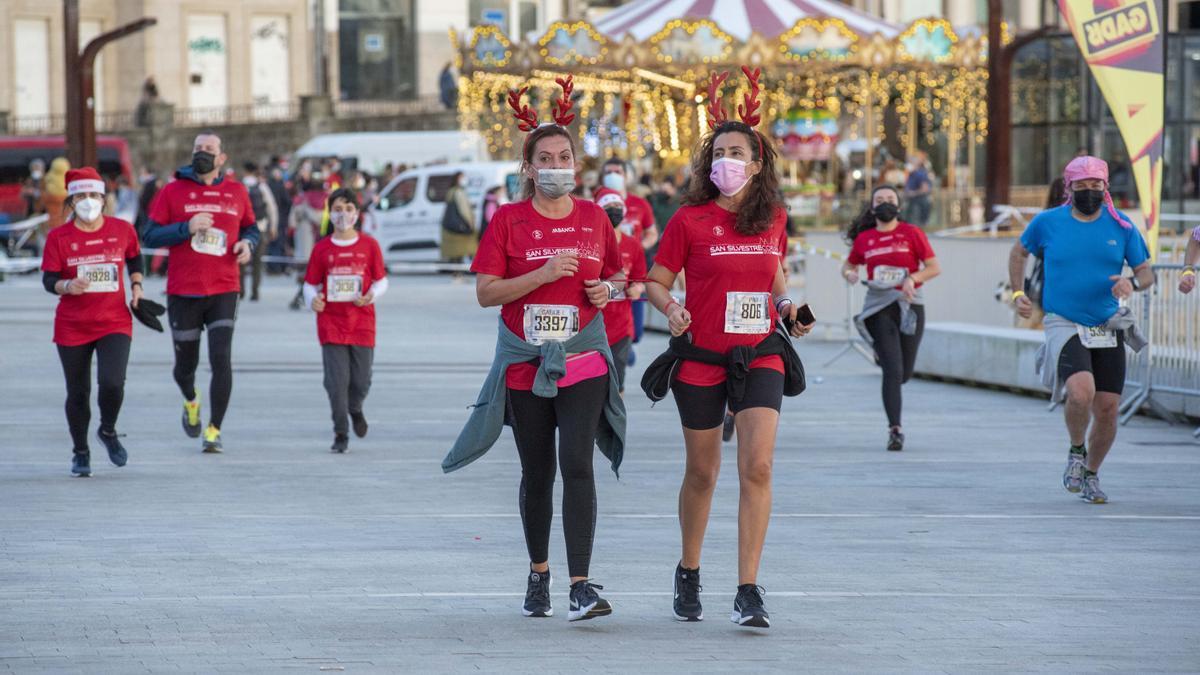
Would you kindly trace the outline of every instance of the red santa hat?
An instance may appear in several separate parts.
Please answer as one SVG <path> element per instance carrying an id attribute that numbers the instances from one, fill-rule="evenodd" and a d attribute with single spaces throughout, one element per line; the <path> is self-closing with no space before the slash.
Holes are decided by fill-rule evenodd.
<path id="1" fill-rule="evenodd" d="M 594 193 L 594 197 L 596 204 L 602 208 L 610 206 L 616 206 L 625 207 L 624 199 L 620 193 L 614 190 L 607 188 L 600 188 Z"/>
<path id="2" fill-rule="evenodd" d="M 66 174 L 67 195 L 71 196 L 83 193 L 97 193 L 104 194 L 106 190 L 105 183 L 96 170 L 91 167 L 81 167 L 83 168 L 69 170 Z"/>

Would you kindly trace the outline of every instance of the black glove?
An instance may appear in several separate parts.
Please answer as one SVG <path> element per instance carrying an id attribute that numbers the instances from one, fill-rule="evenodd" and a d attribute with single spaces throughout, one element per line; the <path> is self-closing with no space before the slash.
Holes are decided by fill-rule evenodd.
<path id="1" fill-rule="evenodd" d="M 148 327 L 159 332 L 165 332 L 162 324 L 157 317 L 161 316 L 166 313 L 166 308 L 160 304 L 143 297 L 135 308 L 131 301 L 130 309 L 134 317 L 143 324 Z"/>

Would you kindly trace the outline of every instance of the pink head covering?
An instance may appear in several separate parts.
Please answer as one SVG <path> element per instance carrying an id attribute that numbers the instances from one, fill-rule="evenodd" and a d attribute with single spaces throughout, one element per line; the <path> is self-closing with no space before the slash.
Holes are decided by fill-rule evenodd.
<path id="1" fill-rule="evenodd" d="M 1109 177 L 1107 164 L 1104 160 L 1091 156 L 1081 156 L 1074 159 L 1065 167 L 1063 176 L 1066 195 L 1065 204 L 1069 204 L 1071 200 L 1072 185 L 1074 181 L 1089 179 L 1101 179 L 1104 183 L 1104 203 L 1110 215 L 1125 228 L 1132 228 L 1133 225 L 1121 217 L 1113 204 L 1111 196 L 1108 190 Z"/>

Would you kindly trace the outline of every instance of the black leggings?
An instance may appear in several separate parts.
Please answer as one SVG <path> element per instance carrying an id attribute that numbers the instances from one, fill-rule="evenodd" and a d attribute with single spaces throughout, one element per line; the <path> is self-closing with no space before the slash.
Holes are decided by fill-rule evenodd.
<path id="1" fill-rule="evenodd" d="M 65 411 L 75 453 L 84 454 L 89 453 L 88 430 L 90 419 L 91 369 L 93 351 L 97 356 L 98 403 L 101 416 L 100 428 L 108 434 L 115 433 L 115 426 L 123 399 L 123 391 L 131 341 L 130 336 L 114 333 L 82 345 L 57 347 L 64 374 L 67 392 Z"/>
<path id="2" fill-rule="evenodd" d="M 184 397 L 189 401 L 195 399 L 195 374 L 199 361 L 201 330 L 208 331 L 208 352 L 211 371 L 210 390 L 210 423 L 219 429 L 229 404 L 232 388 L 232 374 L 231 355 L 233 330 L 236 317 L 238 293 L 230 293 L 198 297 L 168 296 L 168 312 L 173 335 L 175 354 L 174 378 Z"/>
<path id="3" fill-rule="evenodd" d="M 872 337 L 874 349 L 883 372 L 882 391 L 884 405 L 890 427 L 901 427 L 902 394 L 901 385 L 909 381 L 913 375 L 915 362 L 925 323 L 925 314 L 923 305 L 910 305 L 917 317 L 917 329 L 914 335 L 904 335 L 900 330 L 901 321 L 899 303 L 894 303 L 865 320 L 866 327 Z"/>
<path id="4" fill-rule="evenodd" d="M 553 494 L 556 471 L 555 434 L 556 427 L 559 435 L 558 459 L 564 483 L 562 513 L 570 577 L 588 577 L 597 511 L 592 459 L 596 435 L 607 394 L 608 375 L 561 388 L 555 398 L 542 398 L 529 391 L 508 389 L 508 394 L 513 430 L 522 468 L 519 504 L 529 557 L 534 564 L 547 561 L 553 509 Z"/>

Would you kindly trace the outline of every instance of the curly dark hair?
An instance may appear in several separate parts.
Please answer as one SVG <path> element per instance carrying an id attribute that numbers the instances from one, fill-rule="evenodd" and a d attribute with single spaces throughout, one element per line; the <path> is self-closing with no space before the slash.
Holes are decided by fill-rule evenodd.
<path id="1" fill-rule="evenodd" d="M 744 134 L 749 141 L 752 161 L 761 161 L 762 169 L 745 188 L 748 192 L 737 212 L 735 230 L 744 236 L 761 234 L 771 228 L 778 212 L 785 209 L 779 186 L 779 179 L 776 167 L 776 153 L 768 139 L 755 129 L 740 121 L 726 121 L 719 125 L 713 132 L 703 139 L 693 158 L 692 175 L 685 193 L 681 201 L 683 205 L 701 205 L 714 201 L 721 193 L 711 179 L 714 143 L 720 135 L 735 132 Z"/>
<path id="2" fill-rule="evenodd" d="M 535 181 L 524 174 L 524 170 L 532 164 L 534 150 L 540 141 L 551 136 L 560 136 L 566 138 L 570 144 L 571 152 L 573 157 L 577 156 L 574 138 L 566 128 L 555 124 L 548 124 L 537 127 L 529 133 L 523 145 L 520 169 L 522 173 L 521 188 L 518 199 L 522 201 L 530 199 L 535 195 Z"/>
<path id="3" fill-rule="evenodd" d="M 853 220 L 844 234 L 844 240 L 847 244 L 852 246 L 856 238 L 863 232 L 876 227 L 876 220 L 873 213 L 873 203 L 875 195 L 882 190 L 889 190 L 896 194 L 898 206 L 901 198 L 901 192 L 896 186 L 885 184 L 876 187 L 871 193 L 860 215 Z"/>

